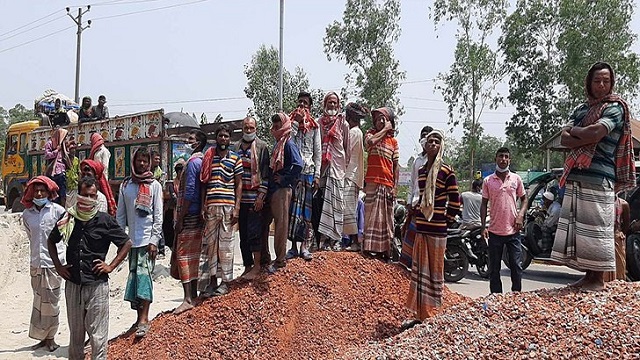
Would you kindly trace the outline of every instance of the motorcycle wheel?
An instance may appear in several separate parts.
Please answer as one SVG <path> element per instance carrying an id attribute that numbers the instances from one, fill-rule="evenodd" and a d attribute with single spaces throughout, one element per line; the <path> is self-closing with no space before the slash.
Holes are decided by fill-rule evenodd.
<path id="1" fill-rule="evenodd" d="M 398 237 L 394 237 L 392 241 L 391 248 L 391 258 L 393 262 L 398 262 L 401 255 L 402 244 L 402 240 Z"/>
<path id="2" fill-rule="evenodd" d="M 527 269 L 530 265 L 532 262 L 533 258 L 531 254 L 523 247 L 521 254 L 521 266 L 523 270 Z M 506 251 L 506 247 L 503 251 L 502 259 L 504 264 L 506 265 L 506 267 L 510 269 L 507 250 Z"/>
<path id="3" fill-rule="evenodd" d="M 458 282 L 467 275 L 469 265 L 469 261 L 463 249 L 457 246 L 450 246 L 445 250 L 444 273 L 444 277 L 445 281 L 450 282 Z"/>
<path id="4" fill-rule="evenodd" d="M 640 233 L 636 233 L 629 235 L 626 240 L 626 251 L 627 273 L 628 277 L 633 281 L 640 281 Z"/>
<path id="5" fill-rule="evenodd" d="M 480 256 L 477 261 L 476 266 L 477 271 L 479 275 L 483 278 L 489 278 L 489 277 L 489 276 L 488 255 L 486 253 L 481 255 Z"/>

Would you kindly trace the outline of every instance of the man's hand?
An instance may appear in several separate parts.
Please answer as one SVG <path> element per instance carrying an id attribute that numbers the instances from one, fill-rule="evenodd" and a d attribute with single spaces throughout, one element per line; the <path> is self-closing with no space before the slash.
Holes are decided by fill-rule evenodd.
<path id="1" fill-rule="evenodd" d="M 318 178 L 314 178 L 313 182 L 312 183 L 312 188 L 315 189 L 319 189 L 320 187 L 319 180 Z"/>
<path id="2" fill-rule="evenodd" d="M 516 219 L 515 225 L 515 229 L 516 231 L 520 231 L 523 227 L 523 217 L 522 215 L 518 215 L 518 217 Z"/>
<path id="3" fill-rule="evenodd" d="M 231 226 L 233 226 L 238 222 L 239 216 L 239 210 L 234 209 L 234 210 L 231 217 L 230 222 Z"/>
<path id="4" fill-rule="evenodd" d="M 487 228 L 485 227 L 482 231 L 482 237 L 486 240 L 488 240 L 488 237 L 489 233 Z"/>
<path id="5" fill-rule="evenodd" d="M 64 266 L 60 264 L 56 265 L 55 266 L 56 270 L 59 275 L 66 280 L 70 280 L 71 276 L 69 269 L 70 269 L 72 265 L 68 265 Z"/>
<path id="6" fill-rule="evenodd" d="M 258 212 L 262 210 L 264 203 L 264 201 L 262 197 L 260 196 L 258 196 L 255 203 L 254 204 L 254 211 Z"/>
<path id="7" fill-rule="evenodd" d="M 150 260 L 155 260 L 158 252 L 158 249 L 156 245 L 151 243 L 149 244 L 148 245 L 148 249 L 149 257 L 152 259 Z"/>
<path id="8" fill-rule="evenodd" d="M 92 262 L 94 263 L 93 271 L 98 275 L 111 273 L 114 270 L 111 266 L 100 259 L 96 259 Z"/>
<path id="9" fill-rule="evenodd" d="M 392 187 L 391 190 L 391 195 L 395 200 L 397 192 L 396 187 Z"/>

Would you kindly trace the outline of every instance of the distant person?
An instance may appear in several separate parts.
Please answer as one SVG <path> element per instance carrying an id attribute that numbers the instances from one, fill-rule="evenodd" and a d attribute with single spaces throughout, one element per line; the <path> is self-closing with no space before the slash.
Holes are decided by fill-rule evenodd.
<path id="1" fill-rule="evenodd" d="M 630 207 L 626 200 L 623 199 L 616 195 L 615 210 L 616 217 L 614 229 L 615 233 L 615 239 L 616 272 L 606 272 L 604 276 L 604 281 L 606 282 L 616 280 L 626 281 L 626 235 L 629 231 L 630 223 Z"/>
<path id="2" fill-rule="evenodd" d="M 483 180 L 477 179 L 472 182 L 472 190 L 461 193 L 462 212 L 461 216 L 462 220 L 461 229 L 473 229 L 481 226 L 480 213 L 482 198 L 482 190 Z"/>
<path id="3" fill-rule="evenodd" d="M 68 355 L 70 360 L 84 360 L 85 333 L 89 336 L 92 359 L 107 359 L 109 332 L 109 274 L 125 259 L 131 246 L 129 238 L 113 217 L 97 210 L 95 179 L 86 177 L 80 180 L 77 204 L 67 209 L 63 216 L 57 223 L 48 238 L 48 250 L 58 274 L 65 279 L 65 296 L 70 336 Z M 66 256 L 67 266 L 63 264 L 57 252 L 60 243 L 67 245 Z M 118 248 L 116 256 L 108 265 L 105 258 L 112 243 Z"/>
<path id="4" fill-rule="evenodd" d="M 201 214 L 202 210 L 201 191 L 203 187 L 200 179 L 202 166 L 203 151 L 207 144 L 207 135 L 199 130 L 192 130 L 188 136 L 187 142 L 192 151 L 190 158 L 183 166 L 183 170 L 178 174 L 178 168 L 176 168 L 177 195 L 175 217 L 175 240 L 173 249 L 178 270 L 179 279 L 183 287 L 184 294 L 182 304 L 172 312 L 178 314 L 193 308 L 198 294 L 198 285 L 204 224 Z M 180 164 L 176 162 L 176 167 Z"/>
<path id="5" fill-rule="evenodd" d="M 125 291 L 124 299 L 131 303 L 131 307 L 137 311 L 137 316 L 135 338 L 145 337 L 150 328 L 149 317 L 149 309 L 153 299 L 153 282 L 152 275 L 158 250 L 159 241 L 162 236 L 163 207 L 162 186 L 154 179 L 150 169 L 150 155 L 146 147 L 140 147 L 134 153 L 131 166 L 131 176 L 125 179 L 121 185 L 119 194 L 116 219 L 119 225 L 124 229 L 128 227 L 128 232 L 132 241 L 132 246 L 129 252 L 129 275 Z"/>
<path id="6" fill-rule="evenodd" d="M 32 347 L 33 350 L 43 347 L 51 352 L 56 350 L 59 346 L 54 339 L 57 333 L 59 324 L 59 302 L 61 290 L 62 279 L 56 270 L 48 250 L 47 239 L 59 218 L 66 212 L 63 207 L 51 201 L 57 197 L 58 186 L 52 180 L 45 176 L 37 176 L 27 183 L 21 203 L 26 207 L 21 216 L 30 244 L 30 268 L 31 284 L 34 298 L 29 328 L 29 337 L 41 341 Z M 58 243 L 55 251 L 58 255 L 61 263 L 66 265 L 64 244 Z"/>
<path id="7" fill-rule="evenodd" d="M 359 228 L 358 213 L 359 215 L 359 193 L 364 187 L 364 176 L 365 172 L 364 161 L 364 152 L 363 133 L 360 127 L 360 123 L 369 113 L 368 109 L 356 103 L 347 103 L 345 111 L 345 117 L 350 127 L 349 133 L 351 154 L 345 174 L 344 215 L 344 228 L 343 232 L 345 236 L 349 237 L 349 244 L 346 250 L 357 252 L 361 251 L 361 237 L 362 233 Z"/>
<path id="8" fill-rule="evenodd" d="M 91 98 L 87 96 L 82 99 L 82 103 L 79 112 L 79 120 L 78 118 L 79 123 L 83 123 L 97 120 L 94 107 L 92 107 L 92 102 Z"/>
<path id="9" fill-rule="evenodd" d="M 89 156 L 89 159 L 94 160 L 100 162 L 103 166 L 103 171 L 105 179 L 109 180 L 108 172 L 111 153 L 104 144 L 105 142 L 103 138 L 99 133 L 96 132 L 91 134 L 90 140 L 91 142 L 91 148 Z"/>
<path id="10" fill-rule="evenodd" d="M 67 111 L 61 106 L 61 101 L 58 97 L 54 102 L 54 111 L 50 114 L 51 124 L 53 127 L 69 125 L 70 121 L 67 115 Z"/>
<path id="11" fill-rule="evenodd" d="M 423 127 L 420 133 L 419 141 L 422 151 L 415 159 L 411 168 L 411 181 L 410 181 L 406 207 L 408 215 L 405 221 L 403 232 L 403 238 L 399 263 L 403 265 L 410 270 L 412 265 L 413 247 L 416 231 L 416 225 L 415 220 L 419 205 L 420 195 L 420 191 L 418 182 L 419 176 L 419 170 L 423 167 L 427 160 L 427 135 L 434 129 L 428 125 Z"/>
<path id="12" fill-rule="evenodd" d="M 62 128 L 53 129 L 52 135 L 45 144 L 44 151 L 44 156 L 47 162 L 45 173 L 48 176 L 58 185 L 58 193 L 59 197 L 55 201 L 64 207 L 66 202 L 66 171 L 69 161 L 65 142 L 68 131 Z"/>
<path id="13" fill-rule="evenodd" d="M 107 119 L 110 117 L 108 107 L 105 105 L 107 101 L 105 95 L 100 95 L 98 98 L 98 104 L 94 109 L 94 113 L 96 117 L 97 120 Z"/>
<path id="14" fill-rule="evenodd" d="M 563 175 L 559 183 L 559 187 L 566 187 L 551 257 L 571 267 L 585 272 L 585 276 L 570 286 L 597 291 L 605 289 L 603 278 L 604 272 L 616 270 L 615 253 L 615 191 L 631 190 L 636 185 L 632 135 L 631 130 L 631 112 L 626 102 L 619 96 L 613 93 L 615 82 L 615 74 L 610 65 L 599 61 L 590 68 L 585 81 L 587 100 L 576 108 L 570 118 L 570 122 L 562 129 L 561 144 L 571 150 L 565 161 Z"/>
<path id="15" fill-rule="evenodd" d="M 164 186 L 164 183 L 166 179 L 166 173 L 162 170 L 161 165 L 161 157 L 159 152 L 155 150 L 153 150 L 149 153 L 151 153 L 151 170 L 154 176 L 154 177 L 160 184 Z"/>
<path id="16" fill-rule="evenodd" d="M 527 197 L 522 180 L 519 175 L 509 170 L 510 160 L 510 150 L 503 146 L 496 151 L 496 168 L 494 173 L 485 178 L 482 188 L 482 199 L 480 217 L 483 238 L 488 239 L 490 286 L 490 293 L 502 293 L 502 284 L 500 275 L 502 256 L 505 246 L 507 250 L 512 284 L 511 290 L 515 292 L 521 291 L 522 272 L 521 261 L 522 251 L 519 233 L 522 228 L 527 208 Z M 488 229 L 486 225 L 486 219 L 489 205 L 490 207 L 490 223 Z M 518 199 L 521 205 L 519 210 L 517 203 Z"/>
<path id="17" fill-rule="evenodd" d="M 67 197 L 65 207 L 71 207 L 75 206 L 78 190 L 77 186 L 80 175 L 80 159 L 76 156 L 76 152 L 77 144 L 72 140 L 67 140 L 67 151 L 69 159 L 69 167 L 66 171 L 66 187 Z"/>
<path id="18" fill-rule="evenodd" d="M 374 127 L 365 134 L 365 142 L 368 154 L 365 191 L 366 195 L 365 204 L 365 226 L 363 252 L 374 253 L 384 261 L 390 260 L 391 254 L 391 242 L 393 238 L 393 205 L 395 200 L 399 175 L 399 147 L 395 135 L 395 121 L 396 117 L 393 111 L 386 106 L 372 111 Z"/>
<path id="19" fill-rule="evenodd" d="M 163 196 L 164 200 L 163 217 L 163 236 L 165 240 L 165 245 L 172 249 L 172 251 L 175 250 L 175 236 L 176 238 L 174 223 L 177 219 L 176 209 L 177 203 L 177 196 L 180 185 L 180 178 L 184 169 L 186 162 L 183 158 L 179 158 L 174 164 L 174 170 L 175 176 L 172 182 L 165 183 Z"/>

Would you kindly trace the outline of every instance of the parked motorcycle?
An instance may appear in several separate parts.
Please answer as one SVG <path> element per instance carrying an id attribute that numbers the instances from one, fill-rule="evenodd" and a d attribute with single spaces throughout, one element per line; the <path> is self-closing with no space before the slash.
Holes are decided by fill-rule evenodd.
<path id="1" fill-rule="evenodd" d="M 407 218 L 407 211 L 404 205 L 400 204 L 396 204 L 394 207 L 394 236 L 392 240 L 391 249 L 391 260 L 396 263 L 399 259 L 401 254 L 402 248 L 403 231 L 402 230 L 405 222 Z"/>
<path id="2" fill-rule="evenodd" d="M 452 282 L 458 281 L 464 277 L 468 271 L 468 265 L 470 264 L 476 267 L 479 275 L 484 278 L 488 278 L 488 248 L 486 242 L 483 238 L 481 233 L 482 231 L 481 227 L 477 227 L 469 229 L 459 229 L 460 223 L 458 222 L 453 225 L 448 231 L 447 242 L 447 249 L 445 252 L 445 280 Z"/>

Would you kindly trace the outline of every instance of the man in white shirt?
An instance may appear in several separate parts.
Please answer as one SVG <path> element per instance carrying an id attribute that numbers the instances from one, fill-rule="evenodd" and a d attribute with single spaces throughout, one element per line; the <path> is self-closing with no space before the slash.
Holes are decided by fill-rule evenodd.
<path id="1" fill-rule="evenodd" d="M 462 220 L 461 229 L 470 229 L 478 227 L 481 225 L 480 214 L 480 209 L 482 201 L 482 186 L 483 182 L 481 179 L 477 179 L 472 182 L 472 189 L 473 190 L 461 193 L 462 213 Z"/>

